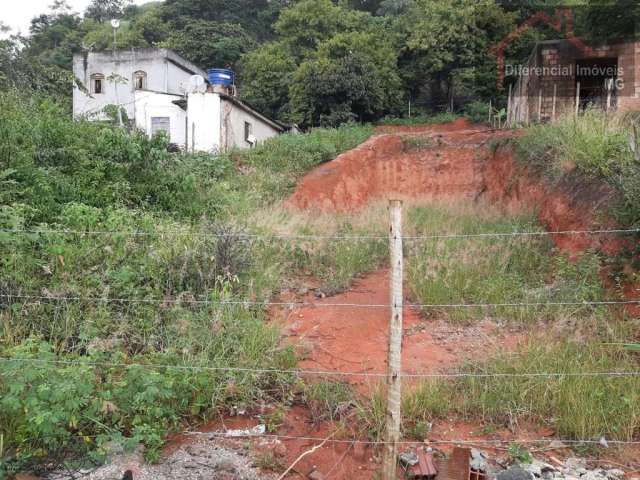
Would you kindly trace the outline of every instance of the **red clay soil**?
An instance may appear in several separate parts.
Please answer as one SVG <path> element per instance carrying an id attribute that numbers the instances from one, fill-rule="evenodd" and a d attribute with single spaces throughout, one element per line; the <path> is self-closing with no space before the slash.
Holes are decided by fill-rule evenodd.
<path id="1" fill-rule="evenodd" d="M 554 189 L 544 185 L 525 169 L 516 165 L 511 148 L 500 147 L 490 158 L 485 167 L 483 193 L 486 200 L 491 204 L 499 206 L 509 213 L 515 213 L 526 208 L 537 208 L 539 221 L 549 232 L 558 231 L 613 229 L 618 228 L 614 222 L 608 220 L 603 224 L 598 222 L 597 213 L 599 207 L 613 196 L 613 192 L 604 185 L 594 185 L 581 191 L 572 190 L 573 186 L 565 185 Z M 558 248 L 573 258 L 587 250 L 599 251 L 608 256 L 615 256 L 626 248 L 632 248 L 634 240 L 630 237 L 607 234 L 559 234 L 550 236 Z M 640 282 L 622 285 L 622 293 L 625 299 L 632 300 L 640 298 Z M 640 305 L 630 304 L 625 306 L 625 312 L 636 317 L 640 316 Z M 600 269 L 604 284 L 610 286 L 609 271 L 608 267 Z M 628 264 L 625 268 L 628 278 L 633 278 L 635 273 Z"/>
<path id="2" fill-rule="evenodd" d="M 589 230 L 594 226 L 597 207 L 600 199 L 612 195 L 602 187 L 590 192 L 591 199 L 583 195 L 578 196 L 545 186 L 541 181 L 532 178 L 527 171 L 516 166 L 511 149 L 507 148 L 499 148 L 487 163 L 484 175 L 485 195 L 489 203 L 499 206 L 509 213 L 515 213 L 526 208 L 538 208 L 538 221 L 550 231 Z M 554 242 L 562 250 L 572 255 L 579 253 L 591 248 L 603 249 L 612 252 L 621 248 L 614 245 L 620 238 L 607 236 L 606 238 L 594 235 L 553 235 Z"/>
<path id="3" fill-rule="evenodd" d="M 289 312 L 285 320 L 286 329 L 284 335 L 296 346 L 303 359 L 298 363 L 301 368 L 312 370 L 377 374 L 386 373 L 389 314 L 388 308 L 365 308 L 366 304 L 383 305 L 388 303 L 388 271 L 384 269 L 373 273 L 358 281 L 346 292 L 324 299 L 304 299 L 319 305 L 297 309 Z M 404 308 L 403 323 L 404 333 L 402 360 L 405 373 L 433 373 L 446 370 L 463 362 L 469 357 L 488 354 L 499 346 L 515 348 L 521 336 L 498 328 L 493 322 L 483 322 L 477 327 L 469 327 L 442 332 L 442 326 L 423 320 L 415 309 Z M 335 378 L 355 384 L 362 393 L 375 388 L 382 379 L 376 376 L 355 375 Z M 455 344 L 449 343 L 446 337 L 452 337 L 455 332 Z M 355 306 L 322 306 L 332 304 L 346 304 Z"/>
<path id="4" fill-rule="evenodd" d="M 525 169 L 516 166 L 511 149 L 502 147 L 494 151 L 487 146 L 490 140 L 519 135 L 519 132 L 492 130 L 461 119 L 447 124 L 420 126 L 387 126 L 377 128 L 379 132 L 361 145 L 314 169 L 301 180 L 286 205 L 295 209 L 333 211 L 357 211 L 373 201 L 394 197 L 413 201 L 482 199 L 511 213 L 524 209 L 539 209 L 539 220 L 549 231 L 590 229 L 594 224 L 596 210 L 603 198 L 610 198 L 611 192 L 601 187 L 579 195 L 575 192 L 548 188 Z M 623 244 L 617 239 L 583 235 L 555 235 L 554 240 L 558 247 L 572 255 L 590 248 L 596 248 L 611 252 L 619 251 Z"/>
<path id="5" fill-rule="evenodd" d="M 490 152 L 486 145 L 488 140 L 501 136 L 511 136 L 512 132 L 496 132 L 480 126 L 474 126 L 463 120 L 448 124 L 423 127 L 387 127 L 401 133 L 375 135 L 358 147 L 342 154 L 332 161 L 317 167 L 304 177 L 286 204 L 291 207 L 306 210 L 341 211 L 358 210 L 372 201 L 392 197 L 415 200 L 447 200 L 474 199 L 482 189 L 484 164 Z"/>
<path id="6" fill-rule="evenodd" d="M 494 151 L 487 145 L 490 140 L 520 135 L 517 131 L 496 131 L 461 120 L 445 124 L 421 126 L 387 126 L 378 128 L 378 133 L 361 145 L 314 169 L 301 180 L 286 204 L 290 208 L 306 210 L 337 211 L 357 211 L 373 201 L 395 198 L 417 201 L 452 201 L 481 199 L 510 213 L 515 213 L 523 209 L 538 211 L 539 222 L 549 231 L 584 230 L 616 227 L 614 223 L 599 224 L 596 212 L 601 204 L 612 197 L 612 192 L 604 186 L 592 186 L 576 192 L 575 185 L 562 185 L 551 188 L 525 168 L 516 165 L 511 148 L 503 146 Z M 631 244 L 628 238 L 609 235 L 561 234 L 551 236 L 557 246 L 572 257 L 587 250 L 598 250 L 608 255 L 614 255 Z M 640 283 L 623 287 L 626 298 L 637 298 L 640 294 Z M 640 314 L 640 307 L 631 306 L 626 310 L 635 315 Z"/>

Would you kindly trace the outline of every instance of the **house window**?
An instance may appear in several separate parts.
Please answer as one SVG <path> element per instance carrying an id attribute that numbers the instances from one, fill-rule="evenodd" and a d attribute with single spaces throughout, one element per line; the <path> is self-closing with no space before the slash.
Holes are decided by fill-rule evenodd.
<path id="1" fill-rule="evenodd" d="M 91 77 L 91 93 L 96 94 L 100 94 L 104 93 L 104 75 L 100 74 L 93 74 Z"/>
<path id="2" fill-rule="evenodd" d="M 143 90 L 147 88 L 147 76 L 146 72 L 142 71 L 138 71 L 134 73 L 134 86 L 136 90 Z"/>
<path id="3" fill-rule="evenodd" d="M 253 145 L 255 142 L 255 138 L 253 137 L 253 133 L 252 124 L 248 122 L 244 122 L 244 138 L 246 142 Z"/>
<path id="4" fill-rule="evenodd" d="M 168 137 L 170 133 L 170 117 L 151 117 L 151 135 L 153 136 L 161 132 L 165 132 Z"/>

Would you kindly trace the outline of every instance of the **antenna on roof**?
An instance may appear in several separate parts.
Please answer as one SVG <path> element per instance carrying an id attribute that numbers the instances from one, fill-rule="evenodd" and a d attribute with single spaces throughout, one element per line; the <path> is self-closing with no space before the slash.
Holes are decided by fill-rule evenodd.
<path id="1" fill-rule="evenodd" d="M 207 89 L 206 80 L 200 75 L 194 75 L 189 78 L 188 85 L 188 93 L 205 93 Z"/>

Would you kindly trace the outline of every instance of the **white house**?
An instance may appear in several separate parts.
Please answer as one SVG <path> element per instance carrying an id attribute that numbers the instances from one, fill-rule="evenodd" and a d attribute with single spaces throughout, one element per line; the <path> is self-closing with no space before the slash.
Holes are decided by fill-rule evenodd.
<path id="1" fill-rule="evenodd" d="M 235 88 L 229 88 L 222 85 L 207 85 L 203 83 L 195 89 L 193 77 L 207 78 L 205 72 L 172 51 L 167 49 L 146 48 L 144 49 L 118 50 L 114 52 L 87 52 L 74 55 L 74 73 L 76 80 L 73 95 L 73 114 L 76 119 L 83 118 L 99 121 L 108 119 L 104 107 L 120 105 L 127 115 L 129 124 L 144 131 L 150 136 L 162 131 L 166 132 L 171 142 L 188 151 L 222 152 L 232 148 L 249 148 L 264 140 L 278 135 L 286 130 L 285 126 L 261 114 L 235 97 Z"/>

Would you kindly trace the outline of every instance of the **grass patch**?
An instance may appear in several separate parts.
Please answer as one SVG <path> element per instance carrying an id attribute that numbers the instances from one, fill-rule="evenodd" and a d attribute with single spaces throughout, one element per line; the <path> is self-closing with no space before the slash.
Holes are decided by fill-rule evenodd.
<path id="1" fill-rule="evenodd" d="M 489 237 L 431 239 L 410 243 L 407 264 L 407 276 L 410 294 L 417 303 L 438 305 L 579 302 L 603 299 L 604 295 L 599 274 L 599 258 L 593 254 L 585 253 L 575 262 L 569 260 L 554 249 L 552 242 L 546 237 Z M 495 232 L 539 231 L 539 227 L 530 216 L 504 217 L 488 210 L 468 209 L 459 210 L 439 207 L 419 207 L 409 211 L 408 216 L 412 231 L 419 235 L 440 234 L 444 232 L 473 235 Z M 468 320 L 482 316 L 505 318 L 523 322 L 555 318 L 560 312 L 571 317 L 602 314 L 605 310 L 578 305 L 572 310 L 550 306 L 540 306 L 469 308 L 446 308 L 441 311 L 453 320 Z M 426 313 L 434 313 L 426 309 Z"/>
<path id="2" fill-rule="evenodd" d="M 598 110 L 588 110 L 576 119 L 572 116 L 564 117 L 553 123 L 532 126 L 527 128 L 526 134 L 514 140 L 518 159 L 525 165 L 531 167 L 552 182 L 558 182 L 572 175 L 572 185 L 588 182 L 597 182 L 610 186 L 617 194 L 615 201 L 610 203 L 622 225 L 639 226 L 640 219 L 640 164 L 635 158 L 631 147 L 632 127 L 633 118 L 620 119 L 608 117 Z"/>
<path id="3" fill-rule="evenodd" d="M 303 400 L 309 409 L 313 419 L 316 423 L 327 420 L 333 421 L 341 419 L 348 409 L 349 410 L 354 399 L 354 394 L 349 384 L 342 382 L 328 381 L 306 384 L 303 391 Z"/>
<path id="4" fill-rule="evenodd" d="M 385 118 L 377 123 L 379 125 L 392 125 L 405 126 L 416 125 L 433 124 L 453 122 L 454 121 L 464 117 L 458 114 L 442 112 L 444 113 L 430 114 L 422 114 L 406 118 L 391 117 Z"/>
<path id="5" fill-rule="evenodd" d="M 461 378 L 451 381 L 433 381 L 424 384 L 406 397 L 404 401 L 409 407 L 406 413 L 412 418 L 440 418 L 446 413 L 457 414 L 467 419 L 508 426 L 516 424 L 520 420 L 528 420 L 553 428 L 559 436 L 574 439 L 612 438 L 626 441 L 634 439 L 640 430 L 640 380 L 636 377 L 576 376 L 580 373 L 634 371 L 638 368 L 638 360 L 624 350 L 606 347 L 598 341 L 582 342 L 561 342 L 548 340 L 534 341 L 514 354 L 502 354 L 495 358 L 461 368 L 462 373 L 497 374 L 512 374 L 558 372 L 568 375 L 557 377 L 519 377 Z"/>
<path id="6" fill-rule="evenodd" d="M 278 271 L 272 278 L 272 287 L 277 288 L 299 286 L 300 279 L 305 277 L 320 281 L 321 287 L 329 293 L 336 293 L 347 287 L 358 275 L 380 268 L 388 261 L 388 243 L 386 239 L 387 211 L 383 205 L 373 205 L 356 215 L 320 213 L 310 216 L 304 212 L 295 212 L 280 208 L 258 211 L 249 221 L 254 228 L 268 235 L 273 234 L 295 236 L 334 236 L 357 237 L 382 236 L 382 239 L 373 238 L 347 239 L 303 239 L 287 241 L 276 241 L 265 243 L 259 263 L 261 272 Z"/>
<path id="7" fill-rule="evenodd" d="M 267 140 L 254 149 L 233 151 L 229 155 L 241 169 L 243 174 L 229 177 L 226 184 L 218 188 L 223 192 L 224 210 L 228 216 L 238 218 L 247 217 L 284 198 L 292 192 L 298 179 L 305 173 L 314 167 L 333 159 L 342 152 L 353 148 L 368 138 L 373 132 L 373 128 L 365 125 L 350 125 L 336 129 L 313 129 L 308 133 L 300 135 L 289 134 Z"/>

